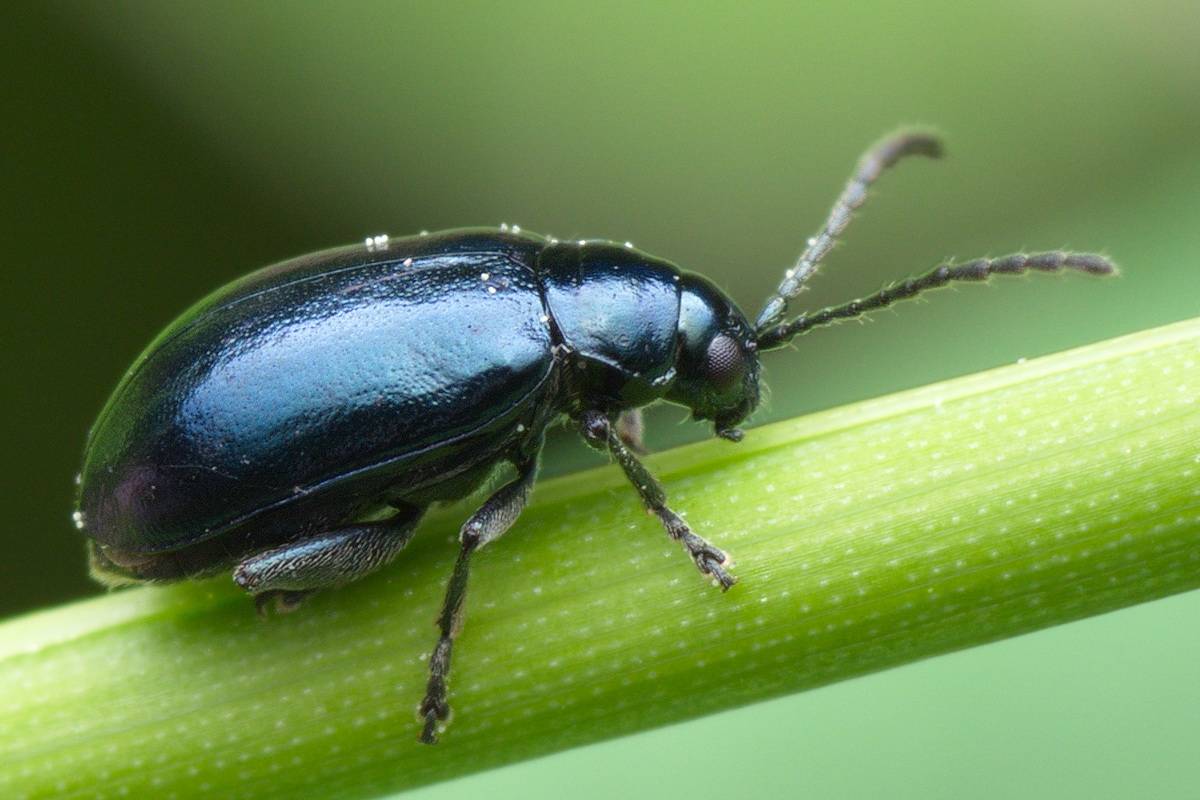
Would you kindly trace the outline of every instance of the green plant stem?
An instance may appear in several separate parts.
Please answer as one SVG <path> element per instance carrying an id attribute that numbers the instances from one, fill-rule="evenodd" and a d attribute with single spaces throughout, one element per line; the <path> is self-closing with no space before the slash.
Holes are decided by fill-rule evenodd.
<path id="1" fill-rule="evenodd" d="M 518 526 L 479 556 L 450 684 L 455 718 L 436 748 L 418 745 L 414 710 L 423 689 L 434 618 L 455 549 L 450 541 L 465 509 L 436 514 L 407 552 L 379 576 L 316 597 L 295 615 L 260 621 L 228 580 L 124 591 L 0 624 L 0 797 L 181 797 L 200 792 L 219 797 L 366 797 L 451 777 L 792 692 L 1200 587 L 1200 372 L 1200 319 L 1057 355 L 750 431 L 740 447 L 712 440 L 652 458 L 676 508 L 703 534 L 732 553 L 741 582 L 725 595 L 712 588 L 643 512 L 614 466 L 543 482 Z"/>

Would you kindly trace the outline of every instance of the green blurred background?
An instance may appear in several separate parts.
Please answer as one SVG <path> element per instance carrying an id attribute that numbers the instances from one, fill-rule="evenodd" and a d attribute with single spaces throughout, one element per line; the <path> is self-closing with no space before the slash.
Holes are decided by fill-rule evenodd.
<path id="1" fill-rule="evenodd" d="M 1123 265 L 1120 281 L 1036 278 L 943 292 L 874 321 L 816 333 L 767 361 L 771 400 L 756 422 L 792 416 L 1200 314 L 1200 11 L 1195 2 L 1102 3 L 1022 0 L 1002 3 L 517 4 L 59 3 L 7 8 L 2 14 L 5 281 L 3 293 L 5 556 L 0 562 L 0 616 L 95 593 L 69 515 L 78 456 L 88 425 L 125 367 L 161 326 L 208 290 L 270 261 L 375 234 L 513 221 L 540 233 L 621 239 L 715 278 L 752 314 L 822 218 L 864 145 L 902 123 L 932 123 L 948 136 L 949 160 L 908 164 L 887 179 L 804 300 L 817 306 L 867 292 L 945 258 L 1060 247 L 1104 250 Z M 1189 595 L 774 702 L 422 790 L 420 797 L 505 796 L 716 796 L 1063 797 L 1196 796 L 1200 782 L 1199 596 Z M 660 447 L 706 435 L 665 407 L 651 414 L 651 444 Z M 570 435 L 552 440 L 546 466 L 551 474 L 596 462 Z"/>

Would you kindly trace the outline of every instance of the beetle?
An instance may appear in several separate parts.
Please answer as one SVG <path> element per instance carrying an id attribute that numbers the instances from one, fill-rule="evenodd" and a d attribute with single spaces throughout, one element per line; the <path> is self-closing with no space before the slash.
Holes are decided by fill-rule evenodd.
<path id="1" fill-rule="evenodd" d="M 803 289 L 882 173 L 906 156 L 940 157 L 940 139 L 922 131 L 901 131 L 869 148 L 823 225 L 753 322 L 709 280 L 624 244 L 601 241 L 565 242 L 511 228 L 463 229 L 396 239 L 381 236 L 266 267 L 220 289 L 177 318 L 133 363 L 100 413 L 86 444 L 74 521 L 88 539 L 91 573 L 103 583 L 165 582 L 229 570 L 260 608 L 288 611 L 314 590 L 350 582 L 387 564 L 408 543 L 426 507 L 471 495 L 507 463 L 512 474 L 462 525 L 457 559 L 446 590 L 424 698 L 418 707 L 422 742 L 434 743 L 449 716 L 447 685 L 453 642 L 461 623 L 471 556 L 513 525 L 531 493 L 546 428 L 565 416 L 577 426 L 588 443 L 612 454 L 647 508 L 715 585 L 727 590 L 735 583 L 726 554 L 693 531 L 667 504 L 664 490 L 641 463 L 641 407 L 661 399 L 686 407 L 695 419 L 712 421 L 716 435 L 736 443 L 760 398 L 760 353 L 785 346 L 797 335 L 957 281 L 982 281 L 993 275 L 1071 269 L 1102 276 L 1115 268 L 1103 255 L 1053 252 L 949 263 L 851 302 L 787 319 L 787 304 Z"/>

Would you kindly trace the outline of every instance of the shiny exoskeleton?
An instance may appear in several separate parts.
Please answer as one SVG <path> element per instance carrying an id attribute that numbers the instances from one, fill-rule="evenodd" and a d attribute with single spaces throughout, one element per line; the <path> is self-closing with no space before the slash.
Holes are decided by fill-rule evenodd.
<path id="1" fill-rule="evenodd" d="M 103 410 L 87 441 L 75 521 L 89 538 L 92 573 L 106 584 L 169 581 L 232 569 L 235 580 L 264 608 L 293 609 L 307 593 L 356 579 L 386 564 L 405 546 L 429 504 L 467 497 L 505 463 L 514 474 L 462 525 L 459 556 L 448 586 L 425 698 L 419 708 L 423 741 L 434 742 L 449 713 L 446 684 L 454 635 L 460 625 L 471 555 L 513 525 L 532 490 L 545 429 L 562 416 L 573 420 L 589 443 L 612 454 L 647 507 L 713 582 L 727 590 L 734 582 L 726 555 L 695 533 L 667 506 L 664 491 L 640 462 L 640 408 L 661 399 L 683 405 L 732 442 L 759 401 L 759 355 L 814 327 L 858 315 L 953 281 L 985 279 L 992 274 L 1070 268 L 1101 275 L 1114 269 L 1102 256 L 1056 252 L 948 264 L 854 302 L 785 320 L 787 302 L 801 290 L 882 171 L 907 154 L 939 155 L 936 138 L 912 131 L 888 138 L 867 153 L 824 225 L 753 324 L 712 282 L 626 245 L 597 241 L 563 242 L 513 229 L 466 229 L 402 238 L 373 237 L 365 243 L 309 255 L 260 270 L 215 292 L 169 326 L 132 365 Z"/>

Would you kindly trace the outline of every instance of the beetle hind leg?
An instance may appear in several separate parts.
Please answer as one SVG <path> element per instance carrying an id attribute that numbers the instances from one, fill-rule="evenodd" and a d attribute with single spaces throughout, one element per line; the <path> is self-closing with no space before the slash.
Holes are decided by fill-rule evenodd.
<path id="1" fill-rule="evenodd" d="M 424 509 L 403 509 L 395 516 L 386 520 L 334 529 L 318 535 L 293 542 L 248 557 L 234 569 L 234 582 L 253 595 L 260 615 L 273 605 L 277 612 L 293 611 L 304 598 L 319 589 L 348 583 L 380 568 L 390 562 L 408 543 Z"/>

